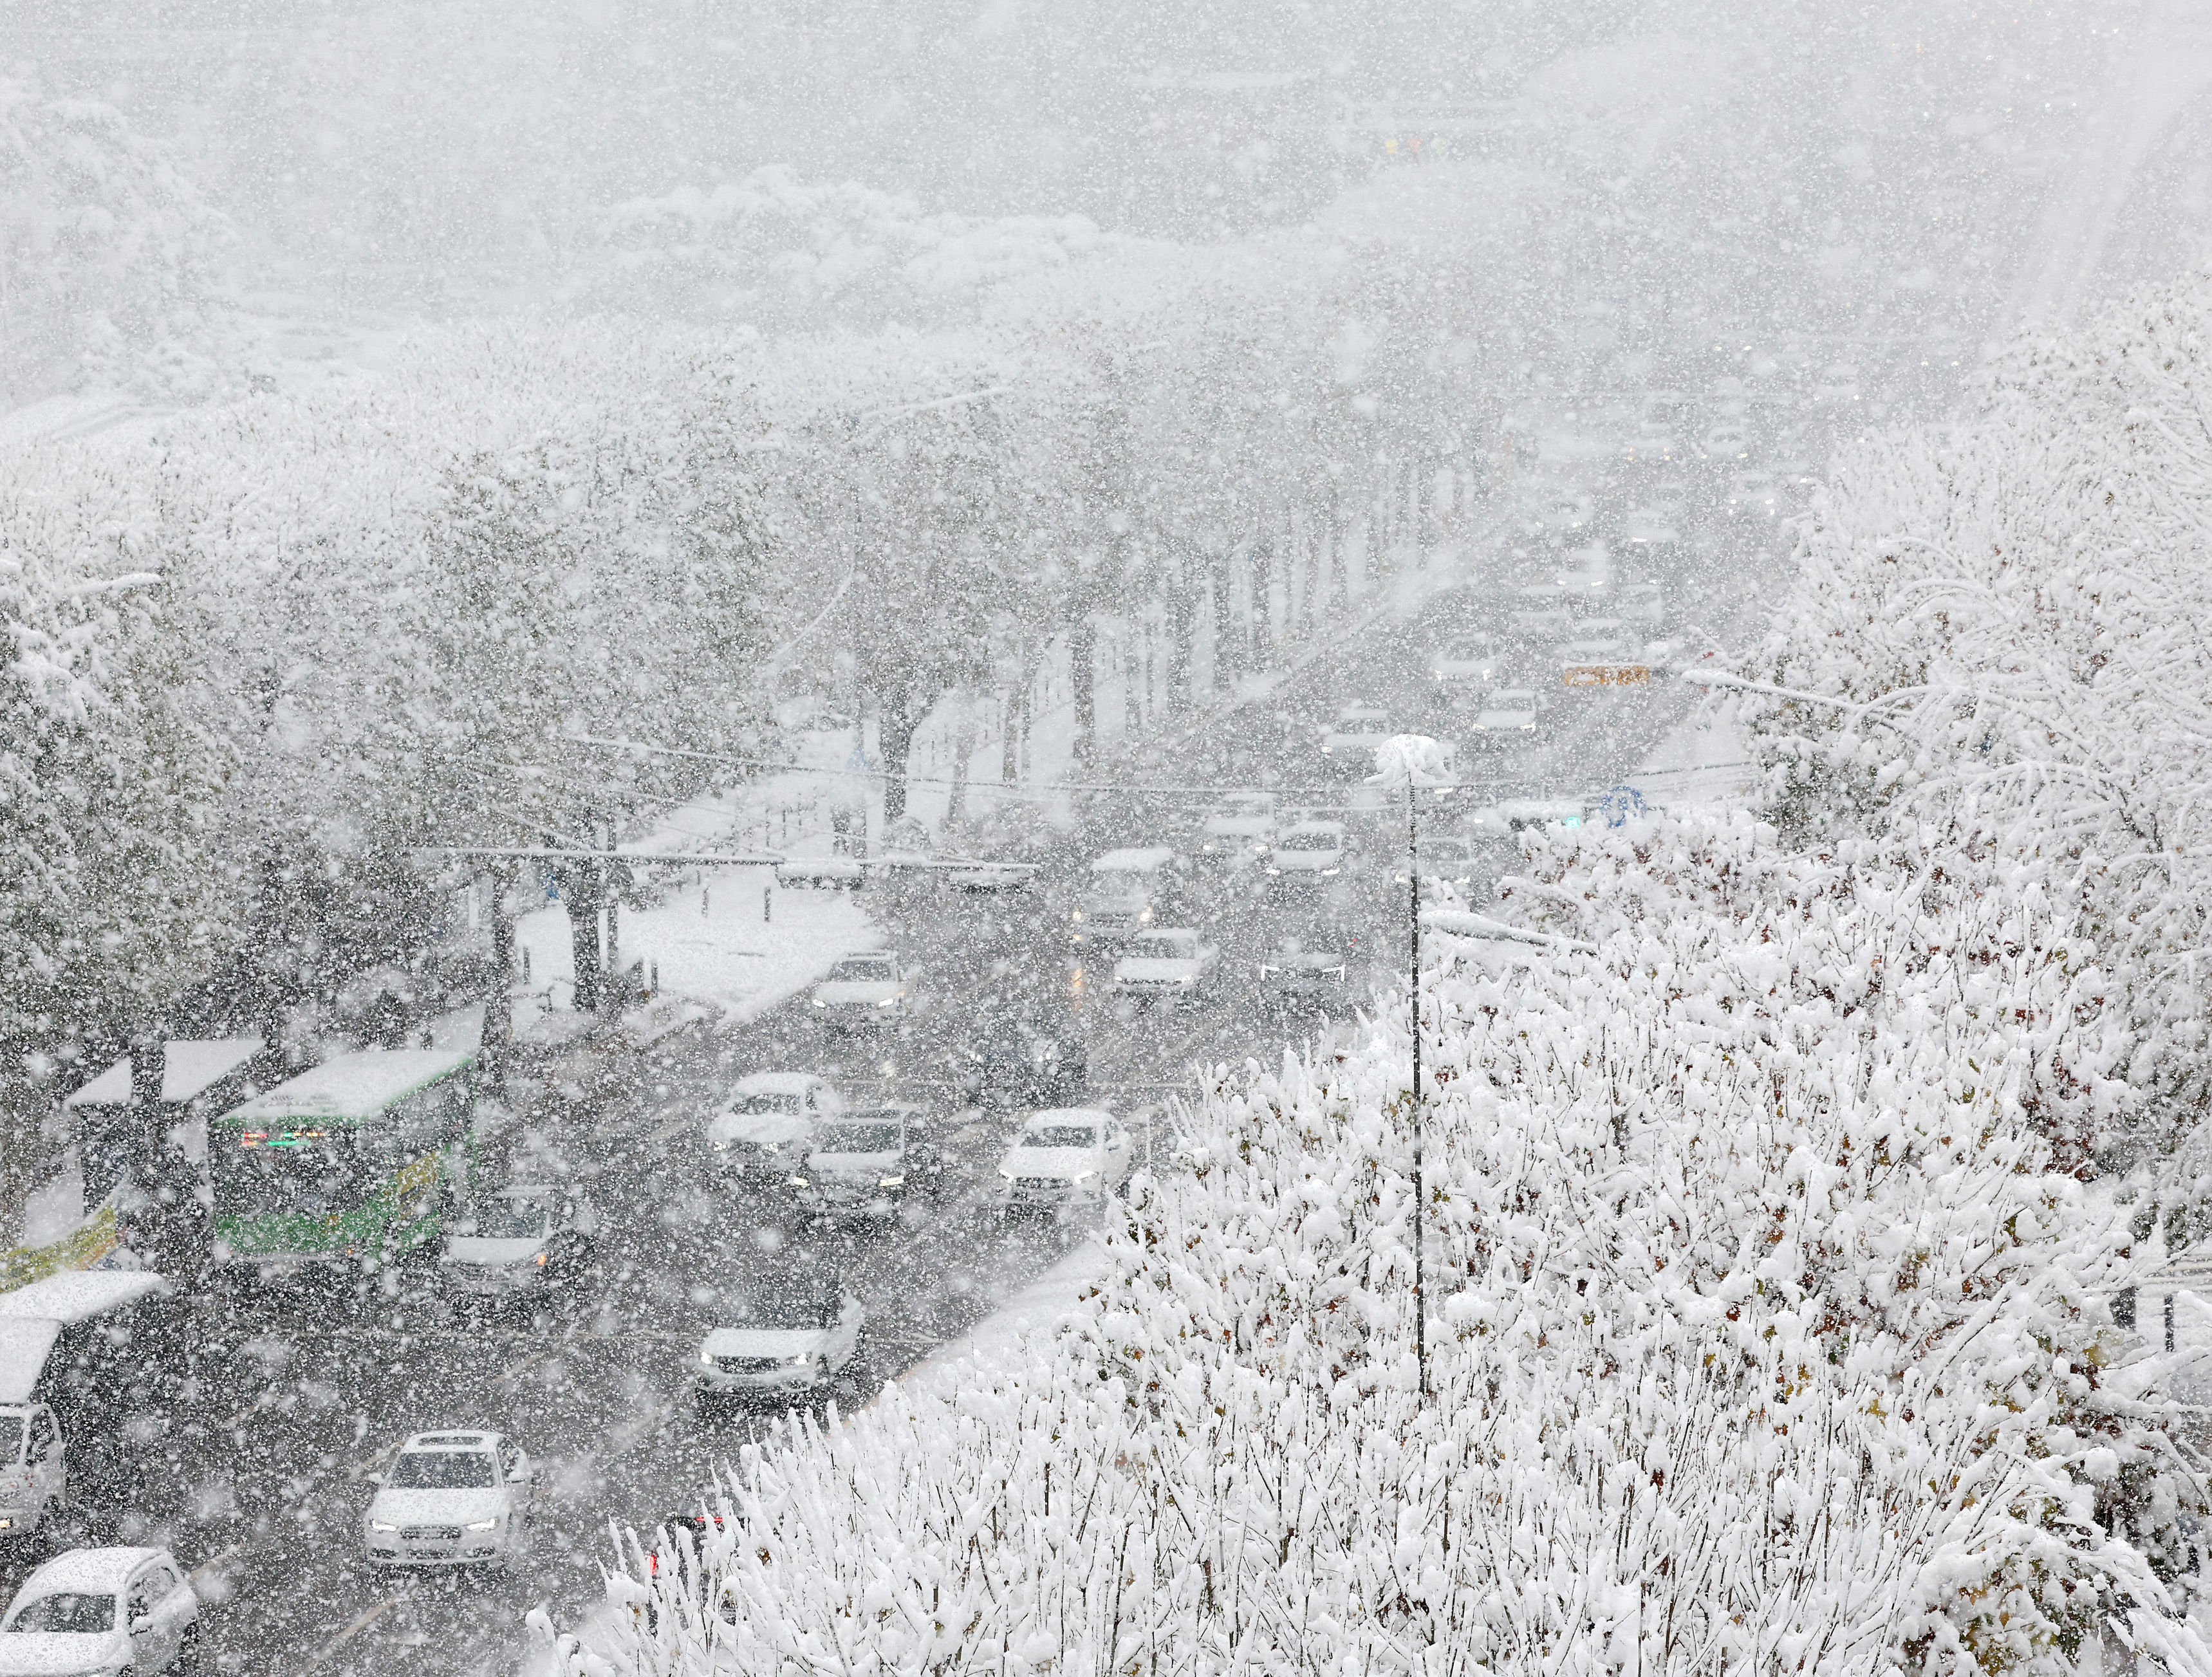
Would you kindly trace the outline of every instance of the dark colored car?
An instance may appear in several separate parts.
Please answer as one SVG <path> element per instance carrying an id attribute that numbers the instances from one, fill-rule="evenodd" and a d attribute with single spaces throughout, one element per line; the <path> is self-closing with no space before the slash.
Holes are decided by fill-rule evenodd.
<path id="1" fill-rule="evenodd" d="M 974 1103 L 1006 1106 L 1064 1104 L 1079 1096 L 1087 1084 L 1087 1052 L 1081 1039 L 1071 1027 L 1029 1018 L 1016 1018 L 989 1025 L 956 1055 L 955 1079 L 963 1098 Z"/>

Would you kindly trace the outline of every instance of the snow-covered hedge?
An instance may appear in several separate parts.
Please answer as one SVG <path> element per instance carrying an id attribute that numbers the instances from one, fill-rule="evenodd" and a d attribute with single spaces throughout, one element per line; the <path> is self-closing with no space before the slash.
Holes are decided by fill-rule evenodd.
<path id="1" fill-rule="evenodd" d="M 2212 281 L 2197 277 L 2145 295 L 2062 339 L 2025 341 L 1996 371 L 1978 410 L 1956 425 L 1869 438 L 1844 453 L 1801 544 L 1799 584 L 1758 673 L 1806 698 L 1753 702 L 1791 830 L 1814 835 L 1929 829 L 1944 836 L 1990 890 L 2040 890 L 2062 908 L 2056 934 L 2073 964 L 2103 974 L 2099 1005 L 2125 1020 L 2117 1042 L 2125 1078 L 2150 1096 L 2136 1128 L 2092 1139 L 2124 1152 L 2169 1147 L 2202 1121 L 2212 1093 L 2204 1074 L 2206 889 L 2212 877 L 2212 810 L 2201 795 L 2212 744 L 2205 709 L 2212 655 L 2198 628 L 2212 603 L 2203 543 L 2212 487 L 2212 421 L 2202 408 Z"/>
<path id="2" fill-rule="evenodd" d="M 2173 1415 L 2150 1394 L 2155 1360 L 2125 1352 L 2101 1298 L 2123 1279 L 2115 1246 L 2030 1119 L 2064 973 L 2036 959 L 1964 971 L 1920 945 L 1931 921 L 1917 893 L 1864 888 L 1848 860 L 1776 861 L 1774 833 L 1737 822 L 1591 842 L 1547 865 L 1553 899 L 1596 937 L 1600 953 L 1496 979 L 1449 959 L 1425 991 L 1429 1395 L 1416 1390 L 1410 1239 L 1413 1122 L 1405 1032 L 1388 1010 L 1358 1050 L 1221 1080 L 1188 1122 L 1173 1168 L 1135 1187 L 1108 1280 L 1053 1334 L 951 1397 L 890 1394 L 843 1427 L 787 1431 L 733 1463 L 723 1490 L 732 1524 L 705 1545 L 696 1597 L 685 1568 L 647 1574 L 630 1546 L 601 1645 L 562 1643 L 570 1672 L 1333 1671 L 2063 1671 L 2109 1613 L 2135 1638 L 2197 1650 L 2159 1577 L 2196 1492 L 2166 1437 Z M 2006 945 L 2039 935 L 2035 909 L 1991 907 L 1979 936 Z"/>

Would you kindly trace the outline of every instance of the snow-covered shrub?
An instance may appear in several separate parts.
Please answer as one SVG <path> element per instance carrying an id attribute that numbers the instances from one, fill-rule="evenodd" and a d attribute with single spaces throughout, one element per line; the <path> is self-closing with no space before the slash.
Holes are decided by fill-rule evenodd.
<path id="1" fill-rule="evenodd" d="M 1410 1238 L 1415 1121 L 1402 1017 L 1387 1009 L 1358 1049 L 1221 1079 L 1186 1128 L 1173 1170 L 1137 1184 L 1106 1281 L 1052 1334 L 949 1396 L 891 1393 L 844 1427 L 793 1429 L 741 1455 L 720 1490 L 729 1522 L 690 1572 L 668 1566 L 649 1583 L 634 1544 L 613 1586 L 608 1646 L 562 1645 L 574 1673 L 1078 1671 L 2063 1672 L 2110 1613 L 2132 1638 L 2201 1658 L 2160 1578 L 2194 1486 L 2168 1441 L 2152 1361 L 2126 1352 L 2100 1300 L 2121 1266 L 2027 1110 L 2049 1027 L 2011 1005 L 2053 979 L 2038 963 L 1990 976 L 1915 951 L 1930 919 L 1914 895 L 1858 890 L 1847 866 L 1758 864 L 1774 837 L 1745 824 L 1594 845 L 1551 865 L 1561 902 L 1593 902 L 1598 953 L 1497 980 L 1449 957 L 1424 991 L 1431 1085 L 1424 1108 L 1429 1393 L 1417 1386 Z"/>
<path id="2" fill-rule="evenodd" d="M 2202 698 L 2212 679 L 2212 654 L 2196 627 L 2212 599 L 2201 526 L 2212 487 L 2212 429 L 2197 398 L 2212 313 L 2212 281 L 2195 279 L 2148 294 L 2058 341 L 2027 341 L 1997 369 L 1979 411 L 1954 427 L 1870 438 L 1845 451 L 1800 544 L 1800 585 L 1763 657 L 1766 681 L 1806 696 L 1750 701 L 1790 830 L 1814 834 L 1934 829 L 1992 892 L 2039 890 L 2065 910 L 2057 934 L 2075 964 L 2103 971 L 2106 1006 L 2123 1015 L 2124 1075 L 2154 1097 L 2121 1149 L 2172 1145 L 2206 1110 L 2203 946 L 2212 817 L 2197 790 L 2208 768 Z"/>

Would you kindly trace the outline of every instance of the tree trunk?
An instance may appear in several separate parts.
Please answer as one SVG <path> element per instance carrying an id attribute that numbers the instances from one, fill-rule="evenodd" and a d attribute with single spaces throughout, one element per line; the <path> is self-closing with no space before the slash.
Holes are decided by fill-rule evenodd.
<path id="1" fill-rule="evenodd" d="M 977 729 L 974 696 L 966 691 L 956 696 L 962 713 L 955 742 L 954 759 L 945 822 L 945 830 L 950 834 L 963 827 L 966 821 L 966 795 L 970 761 L 975 750 Z"/>
<path id="2" fill-rule="evenodd" d="M 1080 618 L 1068 635 L 1068 661 L 1073 715 L 1073 764 L 1078 769 L 1087 769 L 1093 763 L 1096 726 L 1096 702 L 1097 631 L 1095 621 L 1086 614 Z"/>
<path id="3" fill-rule="evenodd" d="M 884 819 L 886 825 L 904 817 L 907 809 L 908 761 L 923 708 L 915 703 L 911 691 L 903 686 L 890 690 L 881 697 L 878 720 L 879 751 L 884 770 Z"/>
<path id="4" fill-rule="evenodd" d="M 1183 552 L 1178 574 L 1168 577 L 1164 598 L 1166 669 L 1164 672 L 1163 701 L 1170 715 L 1182 714 L 1192 701 L 1192 662 L 1194 642 L 1197 633 L 1200 577 L 1187 551 Z"/>
<path id="5" fill-rule="evenodd" d="M 512 870 L 495 866 L 489 873 L 491 890 L 490 926 L 491 967 L 483 1002 L 484 1011 L 480 1038 L 480 1068 L 487 1081 L 495 1085 L 504 1079 L 511 1066 L 514 1040 L 512 994 L 515 964 L 515 928 L 506 902 Z"/>
<path id="6" fill-rule="evenodd" d="M 1234 558 L 1225 558 L 1218 562 L 1208 561 L 1207 570 L 1211 594 L 1215 687 L 1218 692 L 1231 690 L 1237 670 L 1235 653 L 1236 625 L 1233 610 L 1231 568 Z"/>
<path id="7" fill-rule="evenodd" d="M 1020 767 L 1018 744 L 1023 705 L 1023 692 L 1018 687 L 1005 696 L 1000 703 L 1001 733 L 1001 781 L 1009 787 L 1018 782 Z"/>
<path id="8" fill-rule="evenodd" d="M 1146 655 L 1150 625 L 1146 617 L 1133 611 L 1124 619 L 1123 656 L 1124 689 L 1124 734 L 1132 740 L 1142 732 L 1145 723 L 1147 670 Z"/>

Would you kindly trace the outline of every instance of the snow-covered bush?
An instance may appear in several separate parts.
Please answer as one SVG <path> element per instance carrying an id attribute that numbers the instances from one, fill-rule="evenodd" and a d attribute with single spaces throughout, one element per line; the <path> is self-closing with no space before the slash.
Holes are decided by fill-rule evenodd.
<path id="1" fill-rule="evenodd" d="M 2154 1097 L 2128 1134 L 2096 1138 L 2122 1152 L 2170 1145 L 2200 1121 L 2212 1094 L 2203 1071 L 2206 990 L 2201 966 L 2212 818 L 2198 793 L 2209 751 L 2202 697 L 2212 678 L 2212 655 L 2196 628 L 2212 595 L 2202 555 L 2202 518 L 2212 486 L 2212 429 L 2197 398 L 2212 313 L 2212 283 L 2197 278 L 2146 295 L 2060 340 L 2025 342 L 1997 370 L 1978 411 L 1954 427 L 1870 438 L 1845 451 L 1800 544 L 1800 586 L 1764 656 L 1763 677 L 1806 697 L 1751 701 L 1790 829 L 1814 835 L 1933 829 L 1990 891 L 2042 890 L 2063 910 L 2056 934 L 2075 964 L 2105 975 L 2100 1005 L 2119 1012 L 2124 1076 Z"/>
<path id="2" fill-rule="evenodd" d="M 2015 973 L 1962 972 L 1915 949 L 1930 921 L 1917 896 L 1860 889 L 1848 863 L 1765 863 L 1774 835 L 1747 823 L 1601 842 L 1550 861 L 1550 883 L 1600 951 L 1498 981 L 1449 957 L 1424 991 L 1431 1088 L 1417 1115 L 1401 1016 L 1387 1009 L 1358 1049 L 1218 1081 L 1162 1176 L 1139 1182 L 1098 1291 L 1010 1365 L 979 1370 L 951 1396 L 898 1392 L 828 1432 L 799 1425 L 741 1454 L 720 1489 L 729 1522 L 690 1570 L 646 1571 L 634 1542 L 614 1583 L 607 1646 L 562 1644 L 574 1673 L 1075 1671 L 2060 1672 L 2110 1613 L 2130 1638 L 2201 1658 L 2160 1579 L 2195 1486 L 2166 1436 L 2172 1419 L 2100 1302 L 2122 1266 L 2027 1109 L 2048 1027 L 2012 1005 L 2052 978 L 2033 961 Z M 1415 1119 L 1425 1157 L 1429 1392 L 1417 1384 L 1410 1236 Z"/>

